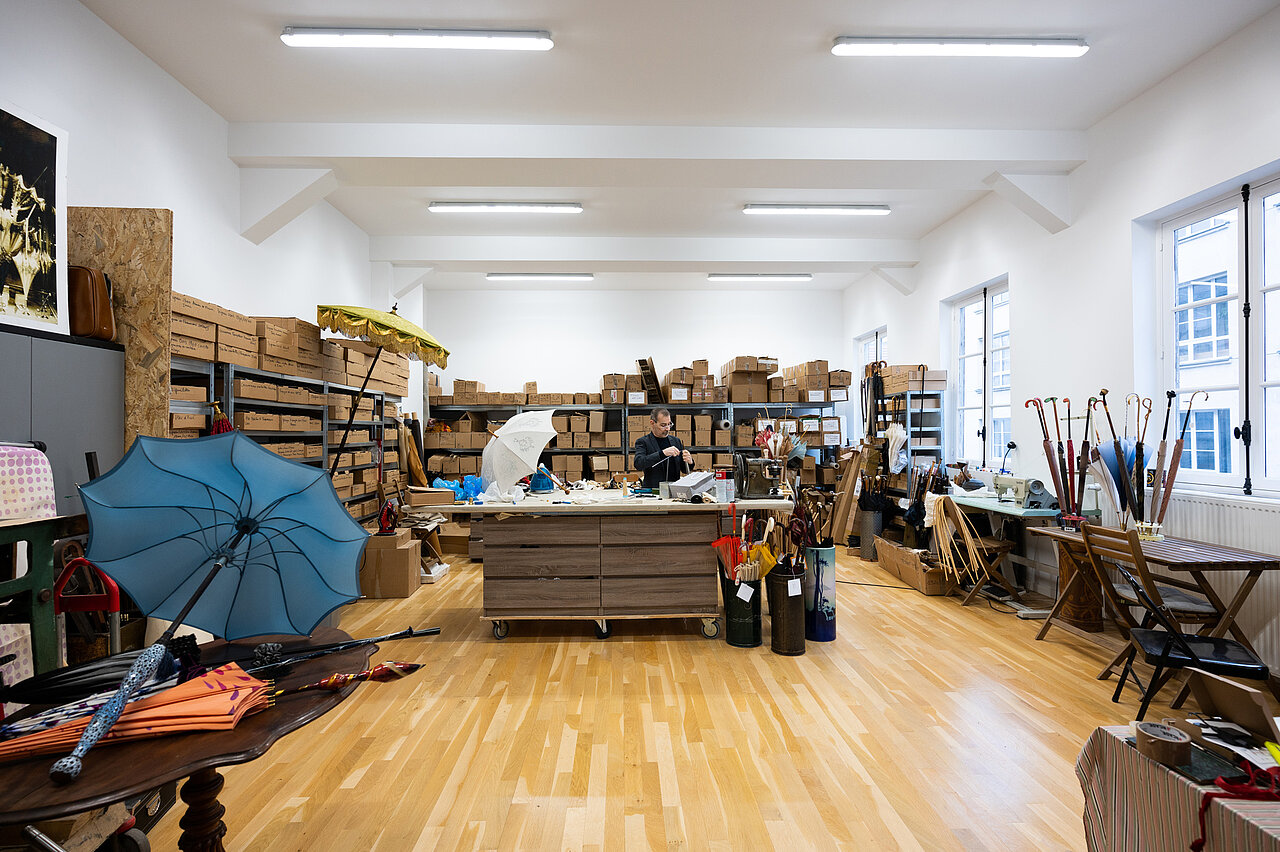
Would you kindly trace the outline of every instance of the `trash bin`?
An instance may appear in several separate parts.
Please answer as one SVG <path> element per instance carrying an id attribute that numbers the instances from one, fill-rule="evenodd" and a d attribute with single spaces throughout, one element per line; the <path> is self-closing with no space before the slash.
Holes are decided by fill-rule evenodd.
<path id="1" fill-rule="evenodd" d="M 771 624 L 771 651 L 781 655 L 801 655 L 805 653 L 805 630 L 803 584 L 804 570 L 797 571 L 789 564 L 778 563 L 765 578 Z"/>
<path id="2" fill-rule="evenodd" d="M 722 589 L 724 600 L 726 623 L 725 637 L 728 644 L 737 647 L 759 647 L 762 643 L 762 625 L 760 593 L 760 580 L 748 581 L 738 584 L 731 581 L 722 575 Z M 748 595 L 746 601 L 741 595 Z M 743 589 L 751 590 L 744 593 Z"/>
<path id="3" fill-rule="evenodd" d="M 835 547 L 805 548 L 804 600 L 805 612 L 805 638 L 810 641 L 833 641 L 836 637 L 835 614 Z"/>
<path id="4" fill-rule="evenodd" d="M 883 527 L 883 512 L 863 510 L 860 515 L 860 558 L 870 561 L 876 561 L 874 538 L 882 533 Z"/>

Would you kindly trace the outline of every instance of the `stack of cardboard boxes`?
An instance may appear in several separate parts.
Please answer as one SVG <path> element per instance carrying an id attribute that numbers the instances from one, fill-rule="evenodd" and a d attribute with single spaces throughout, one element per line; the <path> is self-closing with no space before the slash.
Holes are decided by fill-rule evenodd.
<path id="1" fill-rule="evenodd" d="M 421 583 L 421 541 L 412 537 L 409 528 L 398 529 L 393 535 L 373 535 L 368 539 L 360 569 L 360 591 L 363 596 L 371 598 L 406 598 L 419 588 Z"/>
<path id="2" fill-rule="evenodd" d="M 409 373 L 407 356 L 385 352 L 378 353 L 377 348 L 361 341 L 330 338 L 320 342 L 320 377 L 329 382 L 359 389 L 364 384 L 368 375 L 367 390 L 383 392 L 393 396 L 404 397 L 408 392 L 408 379 Z M 373 363 L 373 372 L 368 372 Z"/>
<path id="3" fill-rule="evenodd" d="M 880 372 L 886 395 L 909 392 L 916 393 L 933 393 L 945 391 L 947 386 L 947 370 L 928 370 L 926 365 L 890 365 L 882 368 Z M 923 366 L 924 370 L 919 369 Z"/>
<path id="4" fill-rule="evenodd" d="M 829 370 L 827 361 L 818 360 L 784 368 L 780 379 L 771 380 L 770 392 L 777 395 L 776 402 L 795 402 L 801 404 L 812 404 L 848 401 L 852 375 L 848 370 Z"/>
<path id="5" fill-rule="evenodd" d="M 209 426 L 209 416 L 203 413 L 171 412 L 169 416 L 169 438 L 190 438 L 199 437 L 201 431 Z M 170 388 L 170 401 L 190 402 L 207 405 L 210 401 L 207 386 L 201 385 L 182 386 L 178 385 Z"/>
<path id="6" fill-rule="evenodd" d="M 776 358 L 756 356 L 737 356 L 721 366 L 719 371 L 721 383 L 727 387 L 729 403 L 768 403 L 768 376 L 778 371 L 778 363 Z"/>

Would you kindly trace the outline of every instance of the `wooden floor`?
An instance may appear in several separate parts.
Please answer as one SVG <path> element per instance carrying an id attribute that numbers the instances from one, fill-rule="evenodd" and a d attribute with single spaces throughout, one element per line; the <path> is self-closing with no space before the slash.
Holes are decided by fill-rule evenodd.
<path id="1" fill-rule="evenodd" d="M 1020 850 L 1083 849 L 1082 796 L 1072 768 L 1079 748 L 1094 726 L 1131 720 L 1138 701 L 1130 690 L 1121 705 L 1110 704 L 1111 683 L 1094 680 L 1105 659 L 1101 651 L 1059 629 L 1033 642 L 1041 623 L 908 590 L 851 583 L 902 585 L 872 564 L 840 555 L 836 642 L 810 643 L 804 657 L 771 654 L 766 616 L 764 646 L 743 650 L 699 636 L 697 620 L 616 622 L 612 639 L 596 640 L 590 622 L 513 622 L 510 637 L 498 642 L 480 618 L 480 566 L 461 561 L 441 583 L 424 586 L 407 600 L 362 601 L 347 609 L 341 627 L 359 637 L 412 626 L 442 626 L 440 637 L 384 645 L 374 658 L 420 661 L 425 667 L 406 681 L 364 685 L 335 711 L 277 744 L 262 760 L 224 770 L 228 850 L 625 849 L 825 849 Z M 176 849 L 181 802 L 150 835 L 156 849 Z"/>

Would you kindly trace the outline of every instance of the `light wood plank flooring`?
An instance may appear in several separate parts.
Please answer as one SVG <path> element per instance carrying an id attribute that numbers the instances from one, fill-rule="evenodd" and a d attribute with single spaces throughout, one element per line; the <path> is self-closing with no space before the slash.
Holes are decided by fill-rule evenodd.
<path id="1" fill-rule="evenodd" d="M 907 590 L 856 583 L 902 585 L 874 565 L 840 555 L 836 642 L 810 644 L 802 657 L 782 657 L 763 647 L 743 650 L 698 635 L 698 621 L 617 621 L 612 639 L 597 641 L 588 621 L 513 622 L 509 639 L 494 641 L 489 623 L 480 620 L 480 567 L 457 559 L 449 576 L 402 601 L 362 601 L 346 609 L 341 627 L 359 637 L 411 626 L 440 625 L 442 636 L 385 645 L 374 658 L 424 662 L 426 666 L 404 682 L 362 685 L 340 708 L 282 741 L 260 760 L 224 770 L 229 850 L 625 849 L 809 849 L 1030 850 L 1083 849 L 1082 796 L 1072 768 L 1079 748 L 1095 725 L 1125 723 L 1137 709 L 1136 691 L 1117 706 L 1109 702 L 1113 681 L 1094 680 L 1105 659 L 1102 651 L 1061 630 L 1033 642 L 1040 623 Z M 176 849 L 181 802 L 151 834 L 156 849 Z"/>

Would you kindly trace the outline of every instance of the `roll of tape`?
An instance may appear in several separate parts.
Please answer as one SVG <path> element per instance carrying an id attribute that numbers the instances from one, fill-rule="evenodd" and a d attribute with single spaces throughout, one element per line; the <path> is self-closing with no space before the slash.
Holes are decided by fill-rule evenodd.
<path id="1" fill-rule="evenodd" d="M 1167 766 L 1185 765 L 1191 761 L 1191 738 L 1187 733 L 1165 724 L 1154 722 L 1138 722 L 1135 726 L 1136 745 L 1139 752 L 1157 762 Z"/>

